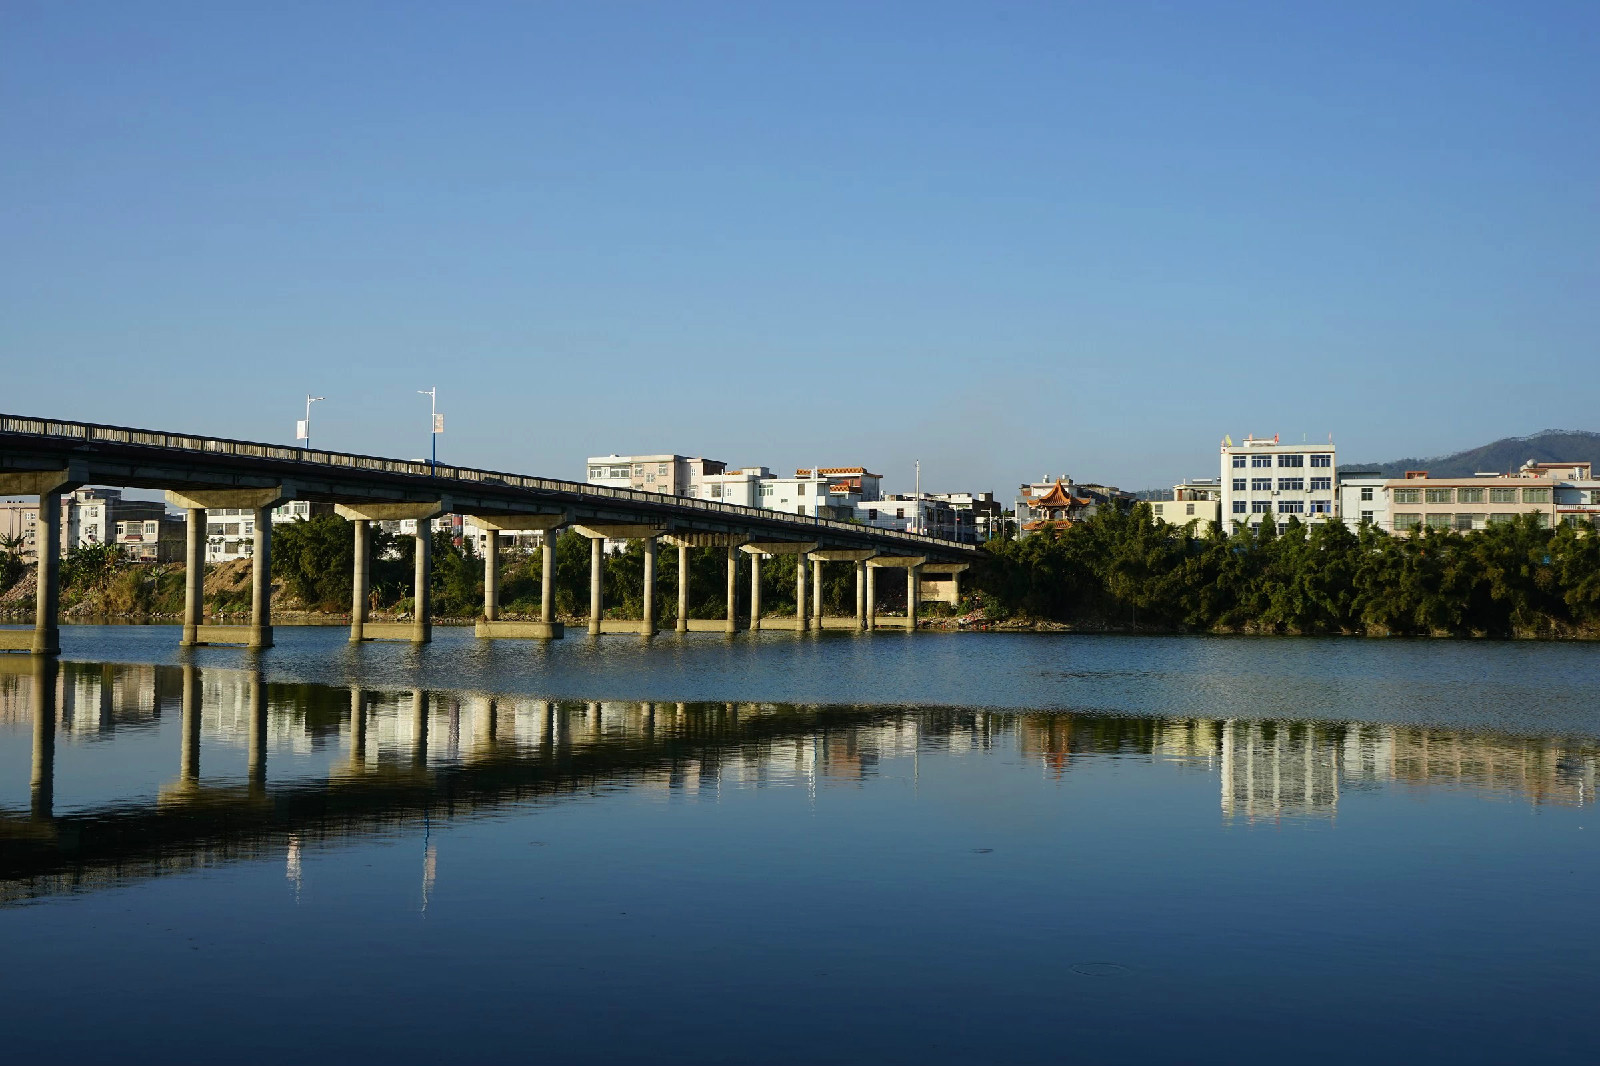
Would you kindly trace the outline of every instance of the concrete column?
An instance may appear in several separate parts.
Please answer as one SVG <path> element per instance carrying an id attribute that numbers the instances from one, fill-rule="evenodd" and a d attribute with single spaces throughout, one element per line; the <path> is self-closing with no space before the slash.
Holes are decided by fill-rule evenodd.
<path id="1" fill-rule="evenodd" d="M 680 632 L 688 632 L 689 575 L 689 547 L 680 543 L 678 547 L 678 585 L 676 631 Z"/>
<path id="2" fill-rule="evenodd" d="M 247 768 L 247 780 L 248 792 L 253 795 L 264 793 L 266 765 L 267 703 L 263 676 L 259 670 L 254 670 L 251 676 L 249 690 L 249 734 Z"/>
<path id="3" fill-rule="evenodd" d="M 594 537 L 591 541 L 591 578 L 589 624 L 589 632 L 593 635 L 599 635 L 601 631 L 603 604 L 603 540 Z"/>
<path id="4" fill-rule="evenodd" d="M 484 616 L 487 621 L 494 621 L 498 619 L 498 569 L 499 532 L 491 529 L 487 531 L 487 536 L 484 553 Z"/>
<path id="5" fill-rule="evenodd" d="M 824 563 L 822 559 L 812 559 L 812 615 L 815 620 L 815 628 L 822 629 L 823 608 L 823 571 Z"/>
<path id="6" fill-rule="evenodd" d="M 198 642 L 198 628 L 203 622 L 203 588 L 207 534 L 207 518 L 205 510 L 197 508 L 187 508 L 186 513 L 185 598 L 181 646 L 195 646 Z"/>
<path id="7" fill-rule="evenodd" d="M 418 519 L 415 537 L 414 570 L 414 617 L 412 642 L 425 643 L 431 641 L 431 554 L 432 542 L 431 519 Z"/>
<path id="8" fill-rule="evenodd" d="M 870 631 L 875 627 L 876 601 L 876 575 L 878 567 L 866 566 L 865 612 L 865 628 Z"/>
<path id="9" fill-rule="evenodd" d="M 855 621 L 857 630 L 865 630 L 867 626 L 867 603 L 866 594 L 867 580 L 866 576 L 869 568 L 864 560 L 856 562 L 855 585 Z"/>
<path id="10" fill-rule="evenodd" d="M 350 642 L 361 642 L 364 638 L 364 628 L 367 618 L 370 589 L 370 525 L 367 519 L 356 519 L 352 521 L 353 535 L 353 568 Z"/>
<path id="11" fill-rule="evenodd" d="M 649 637 L 655 635 L 656 629 L 654 596 L 656 560 L 656 538 L 646 536 L 643 540 L 643 608 L 640 629 L 641 636 Z"/>
<path id="12" fill-rule="evenodd" d="M 31 698 L 34 721 L 32 760 L 30 785 L 31 815 L 36 820 L 47 820 L 53 816 L 53 792 L 56 716 L 57 660 L 48 656 L 39 656 L 33 660 Z M 56 544 L 36 539 L 37 545 Z M 40 555 L 46 554 L 41 546 Z"/>
<path id="13" fill-rule="evenodd" d="M 35 539 L 37 562 L 36 612 L 32 649 L 33 655 L 59 655 L 59 586 L 61 499 L 60 491 L 40 493 Z"/>
<path id="14" fill-rule="evenodd" d="M 914 632 L 917 622 L 919 604 L 920 566 L 906 566 L 907 580 L 907 600 L 908 628 Z"/>
<path id="15" fill-rule="evenodd" d="M 726 617 L 725 632 L 731 634 L 736 632 L 736 586 L 738 549 L 731 545 L 726 548 Z"/>
<path id="16" fill-rule="evenodd" d="M 797 631 L 804 631 L 808 629 L 810 620 L 807 608 L 807 587 L 808 583 L 807 566 L 807 555 L 799 553 L 796 557 L 796 609 Z"/>
<path id="17" fill-rule="evenodd" d="M 953 601 L 952 608 L 958 610 L 960 602 L 960 571 L 951 572 L 952 592 Z"/>
<path id="18" fill-rule="evenodd" d="M 751 590 L 750 627 L 752 631 L 757 631 L 761 628 L 760 624 L 762 612 L 761 569 L 763 555 L 759 553 L 751 553 Z"/>
<path id="19" fill-rule="evenodd" d="M 271 580 L 271 558 L 272 506 L 253 508 L 254 520 L 254 535 L 252 569 L 252 608 L 249 646 L 253 648 L 268 648 L 273 646 L 270 602 Z"/>
<path id="20" fill-rule="evenodd" d="M 201 686 L 197 667 L 190 663 L 182 665 L 181 720 L 182 743 L 180 758 L 180 778 L 185 787 L 198 784 L 200 759 Z"/>
<path id="21" fill-rule="evenodd" d="M 552 623 L 554 619 L 554 579 L 556 566 L 555 543 L 555 530 L 545 530 L 542 540 L 541 594 L 540 618 L 543 623 Z"/>

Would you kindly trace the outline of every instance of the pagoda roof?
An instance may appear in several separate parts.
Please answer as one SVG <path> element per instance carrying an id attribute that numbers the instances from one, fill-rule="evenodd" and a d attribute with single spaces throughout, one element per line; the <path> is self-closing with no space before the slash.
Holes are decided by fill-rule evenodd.
<path id="1" fill-rule="evenodd" d="M 1073 497 L 1065 490 L 1060 479 L 1057 480 L 1051 489 L 1042 495 L 1035 497 L 1029 501 L 1030 506 L 1037 508 L 1053 506 L 1062 507 L 1072 506 L 1075 502 Z"/>

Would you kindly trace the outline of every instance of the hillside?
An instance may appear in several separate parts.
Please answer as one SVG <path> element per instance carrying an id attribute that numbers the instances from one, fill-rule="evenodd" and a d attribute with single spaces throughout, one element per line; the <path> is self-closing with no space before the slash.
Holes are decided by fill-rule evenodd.
<path id="1" fill-rule="evenodd" d="M 1528 436 L 1504 438 L 1482 446 L 1448 455 L 1426 458 L 1406 458 L 1383 463 L 1340 463 L 1346 469 L 1378 469 L 1386 477 L 1402 477 L 1407 470 L 1426 470 L 1436 477 L 1459 477 L 1481 472 L 1512 472 L 1529 459 L 1542 462 L 1589 461 L 1600 467 L 1600 433 L 1589 431 L 1547 430 Z"/>

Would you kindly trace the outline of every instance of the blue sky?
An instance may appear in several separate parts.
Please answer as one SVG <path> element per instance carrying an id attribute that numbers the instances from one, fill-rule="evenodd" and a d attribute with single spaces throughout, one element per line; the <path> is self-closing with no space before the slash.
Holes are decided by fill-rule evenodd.
<path id="1" fill-rule="evenodd" d="M 429 385 L 448 418 L 441 459 L 575 477 L 589 453 L 671 450 L 775 467 L 864 462 L 904 490 L 920 457 L 926 488 L 1000 490 L 1049 471 L 1141 488 L 1214 472 L 1221 434 L 1335 435 L 1345 462 L 1428 455 L 1551 426 L 1596 429 L 1600 9 L 1591 4 L 302 4 L 12 3 L 0 10 L 0 410 L 287 441 L 307 390 L 317 393 L 315 444 L 376 454 L 424 455 Z"/>

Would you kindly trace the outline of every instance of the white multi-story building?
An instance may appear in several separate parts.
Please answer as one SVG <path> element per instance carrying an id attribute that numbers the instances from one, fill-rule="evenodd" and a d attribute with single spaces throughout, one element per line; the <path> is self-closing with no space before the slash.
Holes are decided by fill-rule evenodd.
<path id="1" fill-rule="evenodd" d="M 1376 471 L 1357 471 L 1341 473 L 1337 478 L 1339 515 L 1344 524 L 1354 532 L 1364 524 L 1386 530 L 1390 528 L 1389 497 L 1385 489 L 1388 480 Z"/>
<path id="2" fill-rule="evenodd" d="M 966 543 L 976 543 L 975 511 L 954 507 L 950 501 L 928 494 L 888 494 L 876 500 L 856 505 L 853 516 L 856 521 L 877 528 L 897 530 Z"/>
<path id="3" fill-rule="evenodd" d="M 1292 517 L 1306 524 L 1333 520 L 1338 516 L 1334 482 L 1336 471 L 1334 444 L 1282 444 L 1277 437 L 1262 440 L 1249 437 L 1237 445 L 1225 437 L 1221 447 L 1221 483 L 1222 521 L 1229 530 L 1238 522 L 1253 527 L 1265 520 L 1274 521 L 1282 531 Z"/>
<path id="4" fill-rule="evenodd" d="M 248 508 L 215 508 L 206 510 L 207 536 L 206 563 L 223 563 L 252 557 L 255 525 L 253 509 Z M 292 500 L 275 507 L 271 515 L 272 524 L 276 526 L 334 513 L 333 505 L 302 500 Z"/>
<path id="5" fill-rule="evenodd" d="M 1150 505 L 1153 518 L 1181 527 L 1196 523 L 1194 533 L 1195 537 L 1206 537 L 1218 522 L 1221 506 L 1221 491 L 1219 483 L 1214 479 L 1193 479 L 1174 486 L 1173 499 L 1152 501 Z"/>
<path id="6" fill-rule="evenodd" d="M 690 497 L 711 500 L 743 506 L 755 507 L 762 506 L 759 489 L 763 482 L 774 477 L 767 467 L 745 467 L 735 470 L 701 474 L 693 478 L 685 494 Z"/>
<path id="7" fill-rule="evenodd" d="M 588 458 L 586 468 L 588 483 L 672 495 L 689 495 L 688 488 L 705 475 L 724 473 L 727 465 L 721 461 L 672 454 L 625 456 L 615 455 Z"/>
<path id="8" fill-rule="evenodd" d="M 863 467 L 845 467 L 825 468 L 798 469 L 793 477 L 771 477 L 763 479 L 758 486 L 758 506 L 793 514 L 847 520 L 855 518 L 858 507 L 881 499 L 881 476 L 868 471 Z"/>

